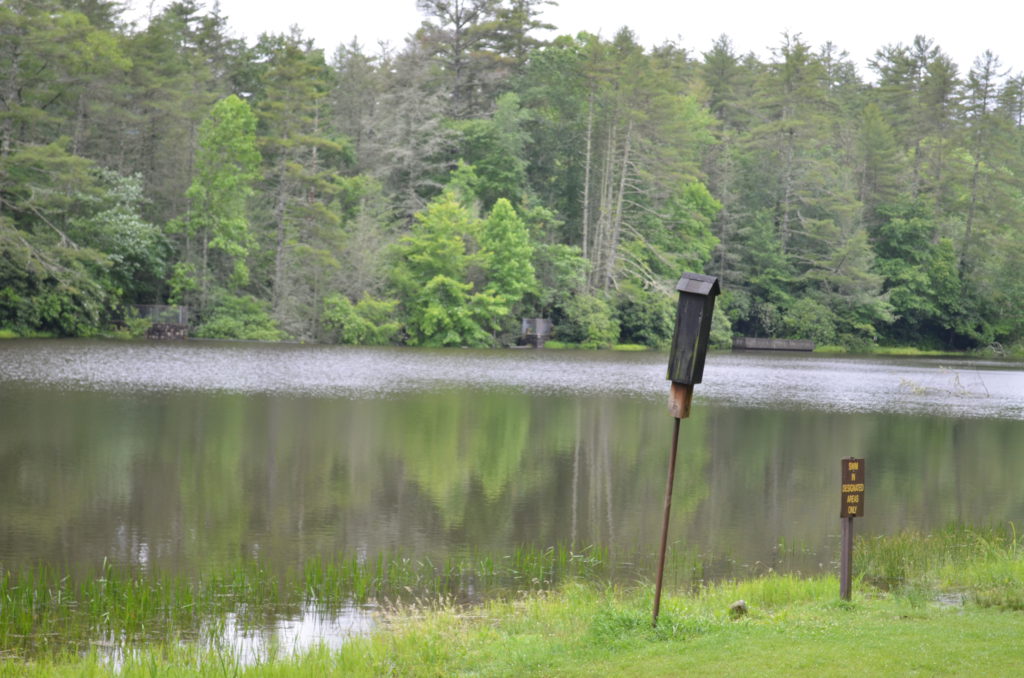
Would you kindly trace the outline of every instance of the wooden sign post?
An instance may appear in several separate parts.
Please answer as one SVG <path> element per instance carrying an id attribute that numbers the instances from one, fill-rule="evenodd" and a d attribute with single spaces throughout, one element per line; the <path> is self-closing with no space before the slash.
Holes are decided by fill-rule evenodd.
<path id="1" fill-rule="evenodd" d="M 840 597 L 844 600 L 851 600 L 852 586 L 853 518 L 864 516 L 865 474 L 865 459 L 850 458 L 841 459 L 841 506 L 842 536 L 840 570 Z"/>
<path id="2" fill-rule="evenodd" d="M 670 415 L 674 418 L 674 425 L 664 507 L 664 511 L 653 610 L 653 626 L 657 624 L 659 613 L 668 535 L 668 530 L 678 445 L 680 420 L 689 417 L 694 385 L 701 382 L 706 353 L 708 345 L 715 298 L 721 291 L 716 277 L 684 272 L 676 287 L 679 294 L 674 335 L 670 352 L 667 378 L 671 381 L 669 404 Z"/>

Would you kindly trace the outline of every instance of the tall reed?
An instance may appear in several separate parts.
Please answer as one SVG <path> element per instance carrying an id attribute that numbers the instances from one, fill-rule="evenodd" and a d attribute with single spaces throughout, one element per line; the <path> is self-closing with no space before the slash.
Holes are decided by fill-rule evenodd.
<path id="1" fill-rule="evenodd" d="M 606 570 L 607 552 L 596 547 L 577 551 L 561 546 L 543 549 L 522 546 L 506 557 L 476 554 L 436 561 L 428 557 L 412 558 L 401 554 L 310 559 L 297 568 L 279 572 L 260 562 L 244 561 L 229 567 L 215 567 L 192 579 L 180 574 L 123 567 L 105 561 L 93 574 L 76 577 L 46 564 L 16 572 L 0 569 L 0 652 L 30 654 L 53 649 L 84 649 L 98 639 L 151 640 L 182 636 L 197 636 L 217 625 L 211 622 L 231 612 L 241 626 L 257 627 L 279 616 L 297 615 L 303 607 L 313 606 L 318 612 L 328 615 L 346 606 L 385 601 L 396 602 L 439 598 L 476 603 L 487 597 L 551 588 L 568 579 L 601 577 Z"/>

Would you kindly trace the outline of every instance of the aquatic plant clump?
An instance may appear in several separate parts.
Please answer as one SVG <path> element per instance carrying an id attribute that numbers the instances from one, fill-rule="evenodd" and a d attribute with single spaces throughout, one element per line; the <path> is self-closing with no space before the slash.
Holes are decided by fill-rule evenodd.
<path id="1" fill-rule="evenodd" d="M 199 639 L 229 613 L 242 628 L 259 628 L 276 618 L 292 618 L 309 606 L 324 616 L 353 605 L 444 600 L 479 604 L 483 599 L 549 589 L 572 578 L 600 579 L 606 570 L 607 553 L 598 547 L 576 551 L 562 546 L 541 549 L 522 547 L 505 557 L 475 555 L 436 562 L 430 559 L 381 554 L 374 558 L 310 559 L 298 570 L 278 572 L 253 561 L 190 578 L 179 574 L 135 570 L 105 562 L 97 573 L 76 577 L 46 565 L 20 572 L 0 571 L 0 652 L 27 655 L 88 647 L 104 637 L 120 643 L 152 641 L 173 638 Z"/>

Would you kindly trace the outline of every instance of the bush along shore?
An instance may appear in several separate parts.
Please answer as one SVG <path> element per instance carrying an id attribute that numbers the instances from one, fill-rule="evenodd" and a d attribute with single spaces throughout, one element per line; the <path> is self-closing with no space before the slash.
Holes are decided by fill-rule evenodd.
<path id="1" fill-rule="evenodd" d="M 7 575 L 0 589 L 4 629 L 0 675 L 38 676 L 276 676 L 343 675 L 347 676 L 698 675 L 730 676 L 953 675 L 1017 676 L 1024 659 L 1024 542 L 1009 525 L 995 530 L 952 527 L 933 534 L 904 533 L 896 536 L 862 538 L 856 543 L 854 596 L 849 602 L 839 600 L 836 576 L 769 573 L 754 578 L 687 586 L 664 597 L 658 627 L 651 626 L 651 587 L 611 585 L 588 563 L 573 571 L 571 555 L 525 560 L 541 567 L 549 581 L 556 568 L 563 567 L 561 583 L 545 588 L 532 576 L 479 604 L 459 604 L 451 595 L 424 595 L 380 606 L 373 631 L 306 649 L 270 648 L 258 656 L 243 656 L 210 639 L 171 634 L 111 653 L 94 644 L 48 652 L 27 652 L 11 620 L 40 614 L 28 602 L 46 596 L 52 580 L 15 581 Z M 152 594 L 160 588 L 138 580 L 119 582 L 125 600 L 120 625 L 147 605 L 173 607 L 183 614 L 203 604 Z M 103 627 L 107 592 L 80 590 L 74 608 L 84 626 Z M 263 593 L 253 589 L 247 608 L 256 609 Z M 55 623 L 39 633 L 60 634 L 68 630 Z M 266 590 L 278 588 L 268 575 Z"/>

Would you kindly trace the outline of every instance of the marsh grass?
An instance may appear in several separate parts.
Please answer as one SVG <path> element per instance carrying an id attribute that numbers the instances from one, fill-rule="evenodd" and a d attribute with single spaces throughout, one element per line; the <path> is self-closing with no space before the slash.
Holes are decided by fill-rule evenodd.
<path id="1" fill-rule="evenodd" d="M 813 351 L 814 353 L 833 354 L 849 353 L 849 349 L 847 347 L 840 345 L 820 345 L 815 347 Z"/>
<path id="2" fill-rule="evenodd" d="M 907 532 L 894 536 L 859 538 L 854 553 L 854 569 L 864 581 L 881 589 L 908 595 L 918 592 L 933 599 L 940 592 L 961 592 L 980 605 L 1015 610 L 1024 610 L 1024 537 L 1018 535 L 1013 523 L 1003 527 L 987 528 L 974 528 L 951 526 L 931 534 Z"/>
<path id="3" fill-rule="evenodd" d="M 78 580 L 43 567 L 18 576 L 0 572 L 0 675 L 109 675 L 111 659 L 96 648 L 97 637 L 121 648 L 118 666 L 123 676 L 454 675 L 689 675 L 722 675 L 716 669 L 750 661 L 752 668 L 777 667 L 773 675 L 825 675 L 815 663 L 821 652 L 844 653 L 868 648 L 894 675 L 945 670 L 984 641 L 986 661 L 994 661 L 992 676 L 1024 659 L 1010 651 L 1024 629 L 1024 618 L 1002 610 L 1024 610 L 1024 545 L 1012 525 L 986 530 L 952 526 L 929 535 L 909 531 L 895 536 L 858 538 L 855 549 L 853 601 L 838 600 L 838 579 L 832 574 L 805 576 L 774 572 L 731 580 L 684 579 L 668 589 L 657 627 L 651 625 L 652 588 L 649 583 L 612 584 L 605 552 L 522 548 L 501 558 L 479 555 L 439 562 L 401 557 L 310 561 L 298 572 L 277 575 L 252 563 L 196 579 L 131 572 L 107 565 L 93 577 Z M 372 634 L 348 637 L 341 650 L 270 647 L 263 656 L 244 663 L 215 639 L 228 612 L 241 624 L 265 624 L 268 616 L 312 602 L 325 612 L 357 600 L 378 600 L 379 622 Z M 679 550 L 673 565 L 702 575 L 697 555 Z M 927 666 L 917 663 L 905 648 L 927 646 L 934 655 Z M 744 599 L 748 614 L 730 615 L 729 606 Z M 965 664 L 948 675 L 970 675 L 978 666 Z"/>
<path id="4" fill-rule="evenodd" d="M 876 346 L 871 349 L 870 353 L 877 355 L 902 356 L 962 356 L 966 353 L 961 351 L 926 349 L 910 346 Z"/>
<path id="5" fill-rule="evenodd" d="M 475 555 L 436 562 L 428 558 L 380 555 L 374 559 L 350 558 L 308 560 L 299 570 L 279 573 L 259 563 L 245 562 L 190 578 L 176 574 L 134 570 L 105 562 L 96 573 L 78 577 L 45 565 L 15 573 L 0 570 L 0 651 L 24 654 L 86 648 L 98 638 L 112 638 L 127 642 L 160 640 L 172 637 L 194 638 L 217 635 L 217 620 L 231 612 L 243 628 L 258 628 L 280 616 L 297 615 L 301 607 L 312 605 L 319 613 L 328 615 L 346 606 L 371 602 L 393 604 L 446 599 L 475 604 L 485 597 L 498 597 L 548 589 L 573 577 L 596 581 L 607 571 L 607 552 L 596 547 L 575 551 L 566 547 L 539 549 L 520 547 L 506 557 Z"/>
<path id="6" fill-rule="evenodd" d="M 15 339 L 19 338 L 32 339 L 42 339 L 55 338 L 55 334 L 47 332 L 31 331 L 18 331 L 8 328 L 0 328 L 0 339 Z"/>
<path id="7" fill-rule="evenodd" d="M 971 354 L 965 351 L 927 349 L 910 346 L 872 346 L 863 350 L 859 349 L 854 350 L 846 346 L 838 345 L 821 345 L 814 348 L 814 353 L 831 354 L 862 353 L 880 356 L 929 357 L 956 356 L 964 357 Z"/>

